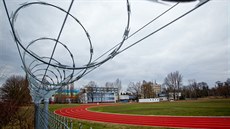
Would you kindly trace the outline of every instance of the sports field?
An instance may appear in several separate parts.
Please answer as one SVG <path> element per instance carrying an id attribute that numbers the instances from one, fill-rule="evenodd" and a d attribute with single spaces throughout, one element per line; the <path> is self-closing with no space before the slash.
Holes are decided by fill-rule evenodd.
<path id="1" fill-rule="evenodd" d="M 139 103 L 135 104 L 123 104 L 115 105 L 90 108 L 90 110 L 103 111 L 117 113 L 131 114 L 152 115 L 163 115 L 184 116 L 229 116 L 230 108 L 230 99 L 219 99 L 217 100 L 210 100 L 188 101 L 170 102 L 142 104 Z M 194 127 L 210 127 L 214 126 L 219 127 L 229 127 L 229 123 L 230 117 L 221 117 L 217 119 L 215 117 L 210 119 L 206 117 L 202 118 L 195 118 L 195 121 L 199 123 L 199 126 L 191 124 L 192 117 L 188 118 L 175 118 L 173 117 L 164 122 L 159 124 L 155 123 L 158 129 L 159 125 L 165 125 L 166 123 L 166 127 L 189 127 L 188 125 L 190 124 Z M 70 117 L 80 119 L 91 120 L 103 122 L 110 122 L 111 118 L 120 117 L 122 115 L 112 115 L 109 117 L 104 114 L 92 112 L 87 111 L 86 109 L 92 106 L 87 105 L 81 105 L 80 107 L 74 108 L 70 108 L 59 110 L 57 113 Z M 86 127 L 92 126 L 94 128 L 117 128 L 150 128 L 148 127 L 133 126 L 123 125 L 113 125 L 106 123 L 88 123 L 83 120 L 83 124 L 86 124 Z M 148 123 L 152 124 L 157 120 L 160 122 L 162 118 L 153 118 L 154 120 Z M 184 123 L 189 123 L 185 126 L 181 126 L 181 123 L 174 119 L 180 120 Z M 171 122 L 178 123 L 179 126 L 174 126 L 173 124 L 170 126 Z M 120 122 L 126 124 L 125 120 L 121 120 Z M 128 120 L 129 116 L 123 118 Z M 135 123 L 135 117 L 133 121 Z M 159 126 L 164 128 L 165 126 Z M 93 105 L 94 107 L 98 105 Z M 201 122 L 204 120 L 206 122 Z M 142 123 L 144 126 L 144 121 Z M 174 111 L 167 111 L 172 110 Z M 208 113 L 213 112 L 210 114 Z M 158 113 L 161 112 L 161 114 Z M 182 110 L 180 111 L 177 110 Z"/>
<path id="2" fill-rule="evenodd" d="M 142 103 L 126 104 L 122 104 L 117 106 L 113 106 L 97 107 L 91 108 L 88 110 L 103 112 L 117 113 L 126 114 L 150 115 L 162 115 L 183 116 L 230 116 L 230 99 L 205 99 L 207 100 L 179 101 L 170 102 L 150 103 Z"/>

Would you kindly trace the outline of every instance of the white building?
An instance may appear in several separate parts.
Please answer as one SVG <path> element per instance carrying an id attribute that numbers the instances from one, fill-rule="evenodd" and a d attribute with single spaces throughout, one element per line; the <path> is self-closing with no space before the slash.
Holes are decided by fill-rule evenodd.
<path id="1" fill-rule="evenodd" d="M 82 94 L 82 99 L 85 100 L 81 102 L 86 103 L 99 103 L 97 102 L 104 103 L 115 103 L 117 99 L 116 98 L 118 97 L 116 97 L 118 93 L 118 88 L 104 87 L 88 87 L 86 88 L 85 89 L 85 93 Z"/>

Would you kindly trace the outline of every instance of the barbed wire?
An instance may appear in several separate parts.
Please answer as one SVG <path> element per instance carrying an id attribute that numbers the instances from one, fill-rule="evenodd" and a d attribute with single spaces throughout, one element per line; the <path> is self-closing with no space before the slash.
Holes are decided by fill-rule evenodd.
<path id="1" fill-rule="evenodd" d="M 63 78 L 64 80 L 59 81 L 54 84 L 54 83 L 50 83 L 50 85 L 65 85 L 73 82 L 80 79 L 82 77 L 83 77 L 88 68 L 95 67 L 102 64 L 111 59 L 115 56 L 117 52 L 121 47 L 126 39 L 128 35 L 129 31 L 130 15 L 131 11 L 129 3 L 129 0 L 127 0 L 126 5 L 127 3 L 127 10 L 128 18 L 127 23 L 123 37 L 121 42 L 106 58 L 99 62 L 92 62 L 93 49 L 89 33 L 87 32 L 85 28 L 78 19 L 71 14 L 69 13 L 72 5 L 73 4 L 73 0 L 72 0 L 69 8 L 68 11 L 66 11 L 60 7 L 57 6 L 49 3 L 43 2 L 36 2 L 24 3 L 18 8 L 16 10 L 12 15 L 10 19 L 10 17 L 8 17 L 11 25 L 12 31 L 13 36 L 17 45 L 21 47 L 24 51 L 22 58 L 22 61 L 24 65 L 24 70 L 29 74 L 34 77 L 36 77 L 34 78 L 42 84 L 46 77 L 50 78 L 49 80 L 52 82 L 52 80 L 49 76 L 46 76 L 49 67 L 56 68 L 64 70 L 64 74 L 70 71 L 71 70 L 72 72 L 67 76 Z M 55 8 L 60 10 L 67 14 L 65 18 L 58 36 L 57 39 L 52 39 L 48 37 L 44 37 L 36 39 L 30 42 L 28 46 L 23 46 L 23 45 L 17 33 L 15 26 L 16 20 L 17 22 L 17 17 L 19 13 L 22 9 L 26 8 L 33 5 L 41 5 Z M 76 67 L 73 55 L 65 44 L 60 42 L 59 40 L 63 27 L 64 29 L 65 21 L 67 20 L 67 16 L 71 17 L 81 26 L 84 31 L 86 36 L 87 36 L 90 46 L 90 55 L 88 63 L 83 66 L 80 67 Z M 55 42 L 55 44 L 50 57 L 41 57 L 33 52 L 29 50 L 29 47 L 37 42 L 42 40 L 51 40 Z M 52 63 L 53 57 L 57 44 L 61 44 L 70 54 L 69 54 L 72 60 L 72 66 L 67 65 L 59 63 Z M 31 68 L 26 65 L 26 56 L 31 56 L 40 62 L 41 62 L 45 65 L 47 65 L 46 69 L 39 69 L 39 71 L 45 70 L 43 77 L 38 79 L 38 77 L 34 76 L 30 69 Z M 74 71 L 77 70 L 81 70 L 81 73 L 77 73 L 79 74 L 74 78 Z M 43 59 L 48 58 L 49 58 L 49 61 Z M 7 10 L 6 8 L 6 12 L 8 12 Z M 55 77 L 57 77 L 56 74 Z M 38 66 L 37 64 L 36 67 Z"/>
<path id="2" fill-rule="evenodd" d="M 207 0 L 176 18 L 154 31 L 124 48 L 122 48 L 124 42 L 132 37 L 161 17 L 174 8 L 180 3 L 178 2 L 157 16 L 140 28 L 133 33 L 129 35 L 130 29 L 130 21 L 131 7 L 129 1 L 130 0 L 126 0 L 127 22 L 124 31 L 123 36 L 120 42 L 93 60 L 93 55 L 94 51 L 93 46 L 90 35 L 86 29 L 80 21 L 75 16 L 70 13 L 71 8 L 75 0 L 72 0 L 69 6 L 67 11 L 64 9 L 56 5 L 44 2 L 34 2 L 24 3 L 19 6 L 11 16 L 10 16 L 5 0 L 3 0 L 4 5 L 10 25 L 13 37 L 17 46 L 18 51 L 25 71 L 29 79 L 28 79 L 32 87 L 30 91 L 34 94 L 40 94 L 41 90 L 47 91 L 46 93 L 42 91 L 42 95 L 38 95 L 40 96 L 48 94 L 48 92 L 52 90 L 56 90 L 61 87 L 67 85 L 76 81 L 80 79 L 102 65 L 103 64 L 123 52 L 146 39 L 187 15 L 208 2 L 210 0 Z M 41 37 L 33 40 L 29 42 L 27 46 L 24 46 L 16 29 L 17 16 L 22 10 L 31 6 L 36 6 L 38 5 L 45 6 L 51 8 L 53 8 L 65 13 L 65 17 L 61 26 L 61 28 L 56 39 L 48 37 Z M 59 40 L 68 17 L 72 18 L 82 28 L 89 43 L 89 58 L 86 64 L 80 66 L 76 66 L 73 54 L 67 46 Z M 50 56 L 43 56 L 37 55 L 34 51 L 30 50 L 31 46 L 35 46 L 39 42 L 50 41 L 55 42 Z M 63 64 L 53 57 L 56 49 L 57 45 L 62 46 L 66 51 L 71 59 L 72 65 Z M 30 59 L 32 56 L 32 60 Z M 22 53 L 21 48 L 23 51 Z"/>
<path id="3" fill-rule="evenodd" d="M 197 9 L 208 2 L 210 0 L 207 0 L 199 4 L 190 10 L 186 12 L 180 16 L 169 22 L 156 30 L 147 35 L 142 38 L 138 40 L 132 44 L 123 49 L 118 52 L 119 54 L 125 51 L 135 45 L 146 39 L 156 33 L 167 27 L 175 22 L 179 20 L 185 16 L 189 14 Z"/>
<path id="4" fill-rule="evenodd" d="M 116 56 L 117 52 L 121 47 L 127 38 L 129 33 L 130 19 L 131 8 L 130 7 L 129 0 L 126 0 L 127 10 L 127 21 L 124 33 L 122 38 L 120 44 L 113 48 L 113 50 L 109 53 L 107 57 L 102 60 L 98 62 L 92 62 L 92 56 L 94 52 L 92 43 L 89 34 L 86 29 L 80 21 L 74 16 L 70 12 L 71 8 L 73 4 L 74 0 L 72 0 L 69 6 L 68 11 L 56 5 L 44 2 L 27 2 L 20 5 L 10 17 L 5 0 L 3 0 L 4 6 L 10 25 L 13 38 L 15 42 L 23 65 L 23 69 L 26 73 L 29 82 L 29 86 L 30 94 L 32 98 L 35 103 L 40 103 L 42 99 L 46 99 L 50 97 L 60 88 L 74 82 L 74 81 L 78 80 L 84 76 L 89 68 L 95 68 L 101 65 Z M 23 45 L 23 42 L 17 32 L 16 27 L 17 18 L 21 11 L 26 8 L 33 6 L 37 6 L 38 5 L 45 6 L 51 8 L 57 9 L 62 12 L 66 14 L 60 30 L 56 39 L 48 37 L 41 37 L 33 40 L 29 42 L 27 46 Z M 59 40 L 68 17 L 71 17 L 77 23 L 78 23 L 83 30 L 88 40 L 90 48 L 89 51 L 90 53 L 88 62 L 85 65 L 76 67 L 74 57 L 68 46 L 67 46 Z M 30 48 L 40 42 L 44 42 L 46 41 L 50 41 L 54 42 L 54 46 L 52 50 L 50 57 L 46 56 L 42 56 L 38 55 Z M 64 64 L 53 58 L 57 45 L 62 46 L 66 51 L 70 57 L 72 61 L 72 66 Z M 77 74 L 73 74 L 77 72 L 78 70 Z"/>
<path id="5" fill-rule="evenodd" d="M 208 2 L 210 0 L 207 0 L 200 3 L 196 6 L 190 10 L 186 12 L 178 17 L 171 21 L 154 31 L 140 39 L 136 41 L 130 45 L 117 52 L 117 55 L 120 54 L 125 51 L 139 43 L 153 35 L 158 32 L 167 27 L 175 22 L 179 20 L 185 16 L 189 14 L 197 9 Z M 161 14 L 154 18 L 149 22 L 137 30 L 129 36 L 126 38 L 128 39 L 130 38 L 145 28 L 156 20 L 158 19 L 174 8 L 178 5 L 179 5 L 180 2 L 178 2 L 172 6 L 168 9 L 161 13 Z M 101 58 L 101 57 L 105 55 L 109 52 L 115 47 L 121 43 L 119 43 L 117 44 L 113 47 L 104 53 L 95 60 L 97 60 Z M 87 72 L 85 75 L 88 74 L 97 68 L 98 67 L 94 67 L 94 68 L 88 71 Z"/>
<path id="6" fill-rule="evenodd" d="M 30 2 L 21 4 L 10 17 L 5 0 L 3 0 L 4 6 L 11 29 L 12 35 L 17 47 L 23 65 L 22 69 L 23 68 L 26 73 L 29 84 L 30 95 L 35 103 L 35 105 L 40 103 L 44 98 L 46 102 L 48 98 L 49 98 L 59 89 L 82 78 L 83 77 L 99 67 L 106 62 L 112 59 L 116 56 L 132 47 L 153 35 L 189 14 L 200 7 L 208 2 L 209 0 L 204 1 L 193 8 L 186 12 L 164 25 L 160 27 L 152 32 L 129 45 L 123 48 L 122 47 L 126 41 L 147 27 L 155 21 L 160 18 L 171 10 L 175 8 L 181 2 L 178 2 L 157 16 L 137 30 L 129 35 L 130 30 L 131 12 L 131 7 L 129 1 L 130 0 L 126 0 L 126 5 L 127 21 L 125 24 L 125 28 L 120 42 L 99 56 L 95 59 L 93 59 L 94 50 L 90 35 L 86 29 L 80 21 L 75 16 L 70 13 L 74 0 L 71 0 L 70 4 L 67 11 L 64 9 L 56 5 L 44 2 Z M 61 25 L 57 38 L 45 37 L 39 37 L 29 42 L 28 45 L 23 45 L 23 42 L 17 32 L 16 28 L 17 17 L 23 9 L 33 6 L 37 6 L 39 5 L 56 9 L 64 13 L 65 17 Z M 85 35 L 88 41 L 89 45 L 89 57 L 86 64 L 80 66 L 76 66 L 74 56 L 70 49 L 71 48 L 59 40 L 61 36 L 68 17 L 72 18 L 78 24 L 79 24 Z M 47 56 L 42 56 L 35 53 L 31 48 L 40 42 L 46 42 L 44 41 L 54 42 L 51 55 Z M 54 53 L 55 55 L 57 45 L 62 47 L 70 58 L 72 64 L 70 65 L 61 62 L 54 58 Z M 43 112 L 45 113 L 40 113 L 41 116 L 37 116 L 36 121 L 40 117 L 43 123 L 44 127 L 48 127 L 48 120 L 47 111 Z M 54 124 L 58 123 L 57 120 Z"/>

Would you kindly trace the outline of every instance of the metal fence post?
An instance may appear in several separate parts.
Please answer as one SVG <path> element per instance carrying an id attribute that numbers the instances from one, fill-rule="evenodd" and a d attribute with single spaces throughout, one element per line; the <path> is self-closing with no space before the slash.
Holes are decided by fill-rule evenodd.
<path id="1" fill-rule="evenodd" d="M 40 103 L 39 102 L 35 102 L 34 105 L 34 110 L 35 108 L 34 115 L 34 127 L 35 129 L 39 129 L 40 125 L 38 124 L 40 123 L 39 120 L 40 120 L 39 115 L 40 117 L 39 113 L 40 107 Z"/>
<path id="2" fill-rule="evenodd" d="M 44 129 L 48 129 L 49 119 L 49 114 L 48 116 L 49 111 L 48 108 L 49 102 L 49 98 L 45 98 L 44 101 Z"/>

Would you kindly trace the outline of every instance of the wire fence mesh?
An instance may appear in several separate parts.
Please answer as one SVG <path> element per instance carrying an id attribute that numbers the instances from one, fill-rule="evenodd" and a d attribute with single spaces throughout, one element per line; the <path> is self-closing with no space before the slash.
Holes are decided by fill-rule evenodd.
<path id="1" fill-rule="evenodd" d="M 37 112 L 38 113 L 37 118 L 34 118 L 38 121 L 37 124 L 39 125 L 34 125 L 37 127 L 43 129 L 72 129 L 73 127 L 73 123 L 71 119 L 64 117 L 58 115 L 50 111 L 46 111 L 43 105 L 42 105 L 38 107 Z"/>

